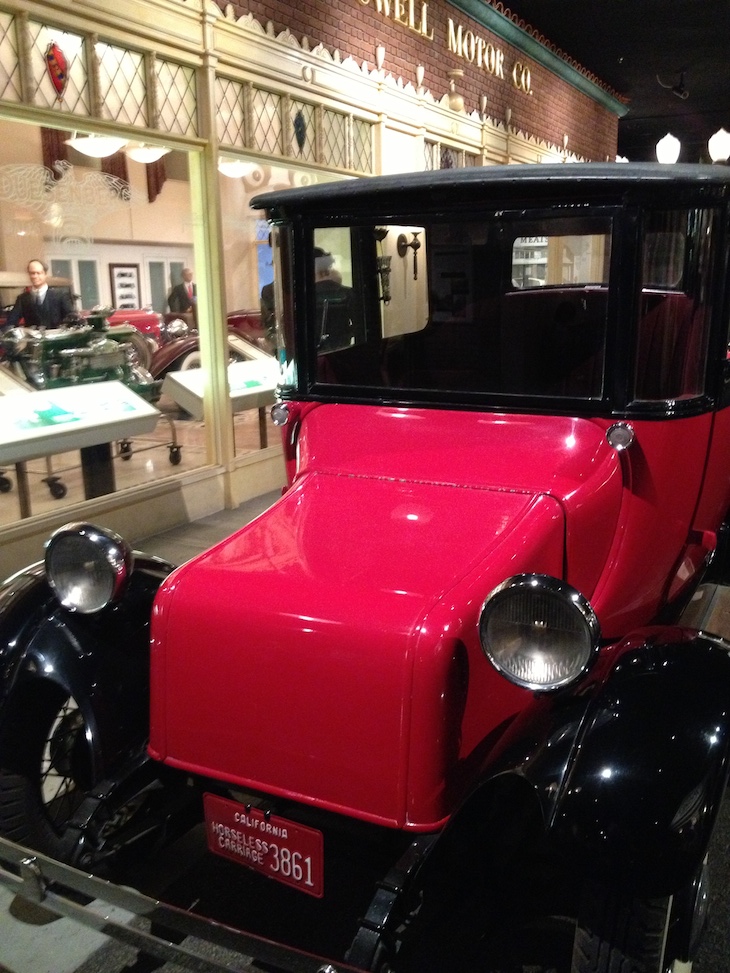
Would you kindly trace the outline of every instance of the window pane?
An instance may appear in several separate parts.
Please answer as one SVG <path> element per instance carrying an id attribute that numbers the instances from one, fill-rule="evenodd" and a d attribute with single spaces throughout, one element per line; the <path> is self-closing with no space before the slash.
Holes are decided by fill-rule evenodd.
<path id="1" fill-rule="evenodd" d="M 64 259 L 52 259 L 50 269 L 52 276 L 66 278 L 72 281 L 73 280 L 72 261 Z"/>
<path id="2" fill-rule="evenodd" d="M 717 231 L 715 214 L 707 210 L 678 210 L 653 214 L 644 232 L 642 258 L 643 275 L 640 299 L 638 337 L 635 376 L 637 400 L 665 400 L 696 396 L 703 393 L 707 343 L 710 319 L 709 292 L 711 242 Z"/>
<path id="3" fill-rule="evenodd" d="M 602 396 L 608 300 L 608 272 L 611 250 L 611 221 L 609 217 L 523 219 L 506 216 L 495 220 L 471 223 L 462 219 L 407 226 L 392 224 L 315 229 L 313 243 L 314 323 L 311 332 L 316 360 L 312 367 L 316 383 L 419 390 L 426 393 L 483 393 L 594 398 Z"/>
<path id="4" fill-rule="evenodd" d="M 98 278 L 98 269 L 96 260 L 85 260 L 79 259 L 78 264 L 79 281 L 80 285 L 81 306 L 84 308 L 92 308 L 100 304 L 100 300 Z"/>
<path id="5" fill-rule="evenodd" d="M 151 300 L 153 309 L 159 313 L 165 313 L 167 310 L 167 303 L 168 289 L 165 277 L 165 261 L 149 261 L 148 266 L 149 279 Z"/>

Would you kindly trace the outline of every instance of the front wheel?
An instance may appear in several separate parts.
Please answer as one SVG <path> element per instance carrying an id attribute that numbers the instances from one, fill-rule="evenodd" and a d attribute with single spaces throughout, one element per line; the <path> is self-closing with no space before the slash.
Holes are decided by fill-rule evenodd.
<path id="1" fill-rule="evenodd" d="M 691 973 L 693 961 L 706 920 L 708 899 L 707 862 L 705 858 L 694 881 L 679 896 L 653 899 L 643 899 L 606 889 L 599 884 L 591 884 L 584 890 L 576 929 L 571 969 L 572 973 L 685 973 Z"/>
<path id="2" fill-rule="evenodd" d="M 183 371 L 200 368 L 202 363 L 200 349 L 194 349 L 189 351 L 179 358 L 174 364 L 170 366 L 170 370 Z M 229 341 L 228 344 L 228 358 L 227 360 L 229 365 L 238 362 L 247 360 Z"/>
<path id="3" fill-rule="evenodd" d="M 93 761 L 84 718 L 74 699 L 70 696 L 51 694 L 27 701 L 15 723 L 12 755 L 3 762 L 10 765 L 0 768 L 0 832 L 9 839 L 32 847 L 53 857 L 62 858 L 64 853 L 63 837 L 75 812 L 94 784 Z"/>

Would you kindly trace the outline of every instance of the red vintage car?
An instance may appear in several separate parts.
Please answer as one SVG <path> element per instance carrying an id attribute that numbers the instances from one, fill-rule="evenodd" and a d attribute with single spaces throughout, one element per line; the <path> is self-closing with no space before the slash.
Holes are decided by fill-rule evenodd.
<path id="1" fill-rule="evenodd" d="M 236 899 L 244 929 L 264 893 L 282 933 L 300 895 L 315 926 L 344 925 L 345 956 L 307 960 L 298 941 L 260 946 L 267 968 L 393 971 L 539 969 L 673 973 L 690 970 L 706 917 L 709 840 L 726 790 L 730 749 L 730 647 L 727 609 L 730 416 L 728 348 L 730 173 L 720 166 L 588 165 L 483 168 L 385 177 L 269 194 L 253 200 L 272 222 L 282 377 L 274 418 L 282 427 L 289 488 L 269 510 L 216 547 L 176 569 L 139 554 L 105 528 L 71 523 L 50 538 L 44 562 L 0 587 L 0 826 L 4 836 L 90 870 L 107 866 L 154 834 L 169 835 L 182 805 L 201 815 L 211 856 L 233 862 L 252 876 L 250 899 Z M 73 800 L 62 808 L 39 787 L 49 768 L 61 777 Z"/>

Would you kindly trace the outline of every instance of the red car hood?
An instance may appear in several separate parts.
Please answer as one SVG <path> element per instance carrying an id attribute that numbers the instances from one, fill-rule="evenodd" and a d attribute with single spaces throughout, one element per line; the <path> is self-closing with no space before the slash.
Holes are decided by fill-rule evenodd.
<path id="1" fill-rule="evenodd" d="M 480 606 L 491 589 L 507 576 L 528 570 L 562 576 L 565 560 L 566 514 L 579 483 L 561 497 L 528 486 L 482 485 L 392 476 L 397 449 L 388 456 L 382 440 L 374 475 L 316 469 L 314 461 L 278 503 L 238 533 L 173 573 L 159 592 L 153 617 L 151 754 L 175 766 L 392 826 L 435 827 L 449 812 L 448 763 L 465 758 L 481 739 L 525 704 L 525 696 L 496 673 L 479 650 L 476 631 Z M 463 652 L 468 654 L 469 692 L 455 672 L 464 666 Z M 596 451 L 601 431 L 585 423 L 584 432 Z M 548 481 L 555 486 L 557 464 L 566 462 L 555 452 Z"/>

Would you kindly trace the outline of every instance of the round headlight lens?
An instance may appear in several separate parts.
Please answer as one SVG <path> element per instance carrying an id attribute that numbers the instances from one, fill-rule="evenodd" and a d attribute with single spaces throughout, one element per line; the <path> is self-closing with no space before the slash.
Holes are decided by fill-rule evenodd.
<path id="1" fill-rule="evenodd" d="M 48 542 L 45 554 L 45 563 L 47 578 L 62 606 L 71 611 L 87 614 L 98 612 L 119 597 L 133 567 L 133 558 L 131 550 L 124 540 L 111 531 L 88 524 L 75 523 L 66 525 L 55 532 Z"/>
<path id="2" fill-rule="evenodd" d="M 495 589 L 484 604 L 479 621 L 479 631 L 482 648 L 492 663 L 506 678 L 520 686 L 534 690 L 555 690 L 572 682 L 582 675 L 591 663 L 600 641 L 600 627 L 596 616 L 588 602 L 580 593 L 567 584 L 546 575 L 526 574 L 508 579 Z"/>

